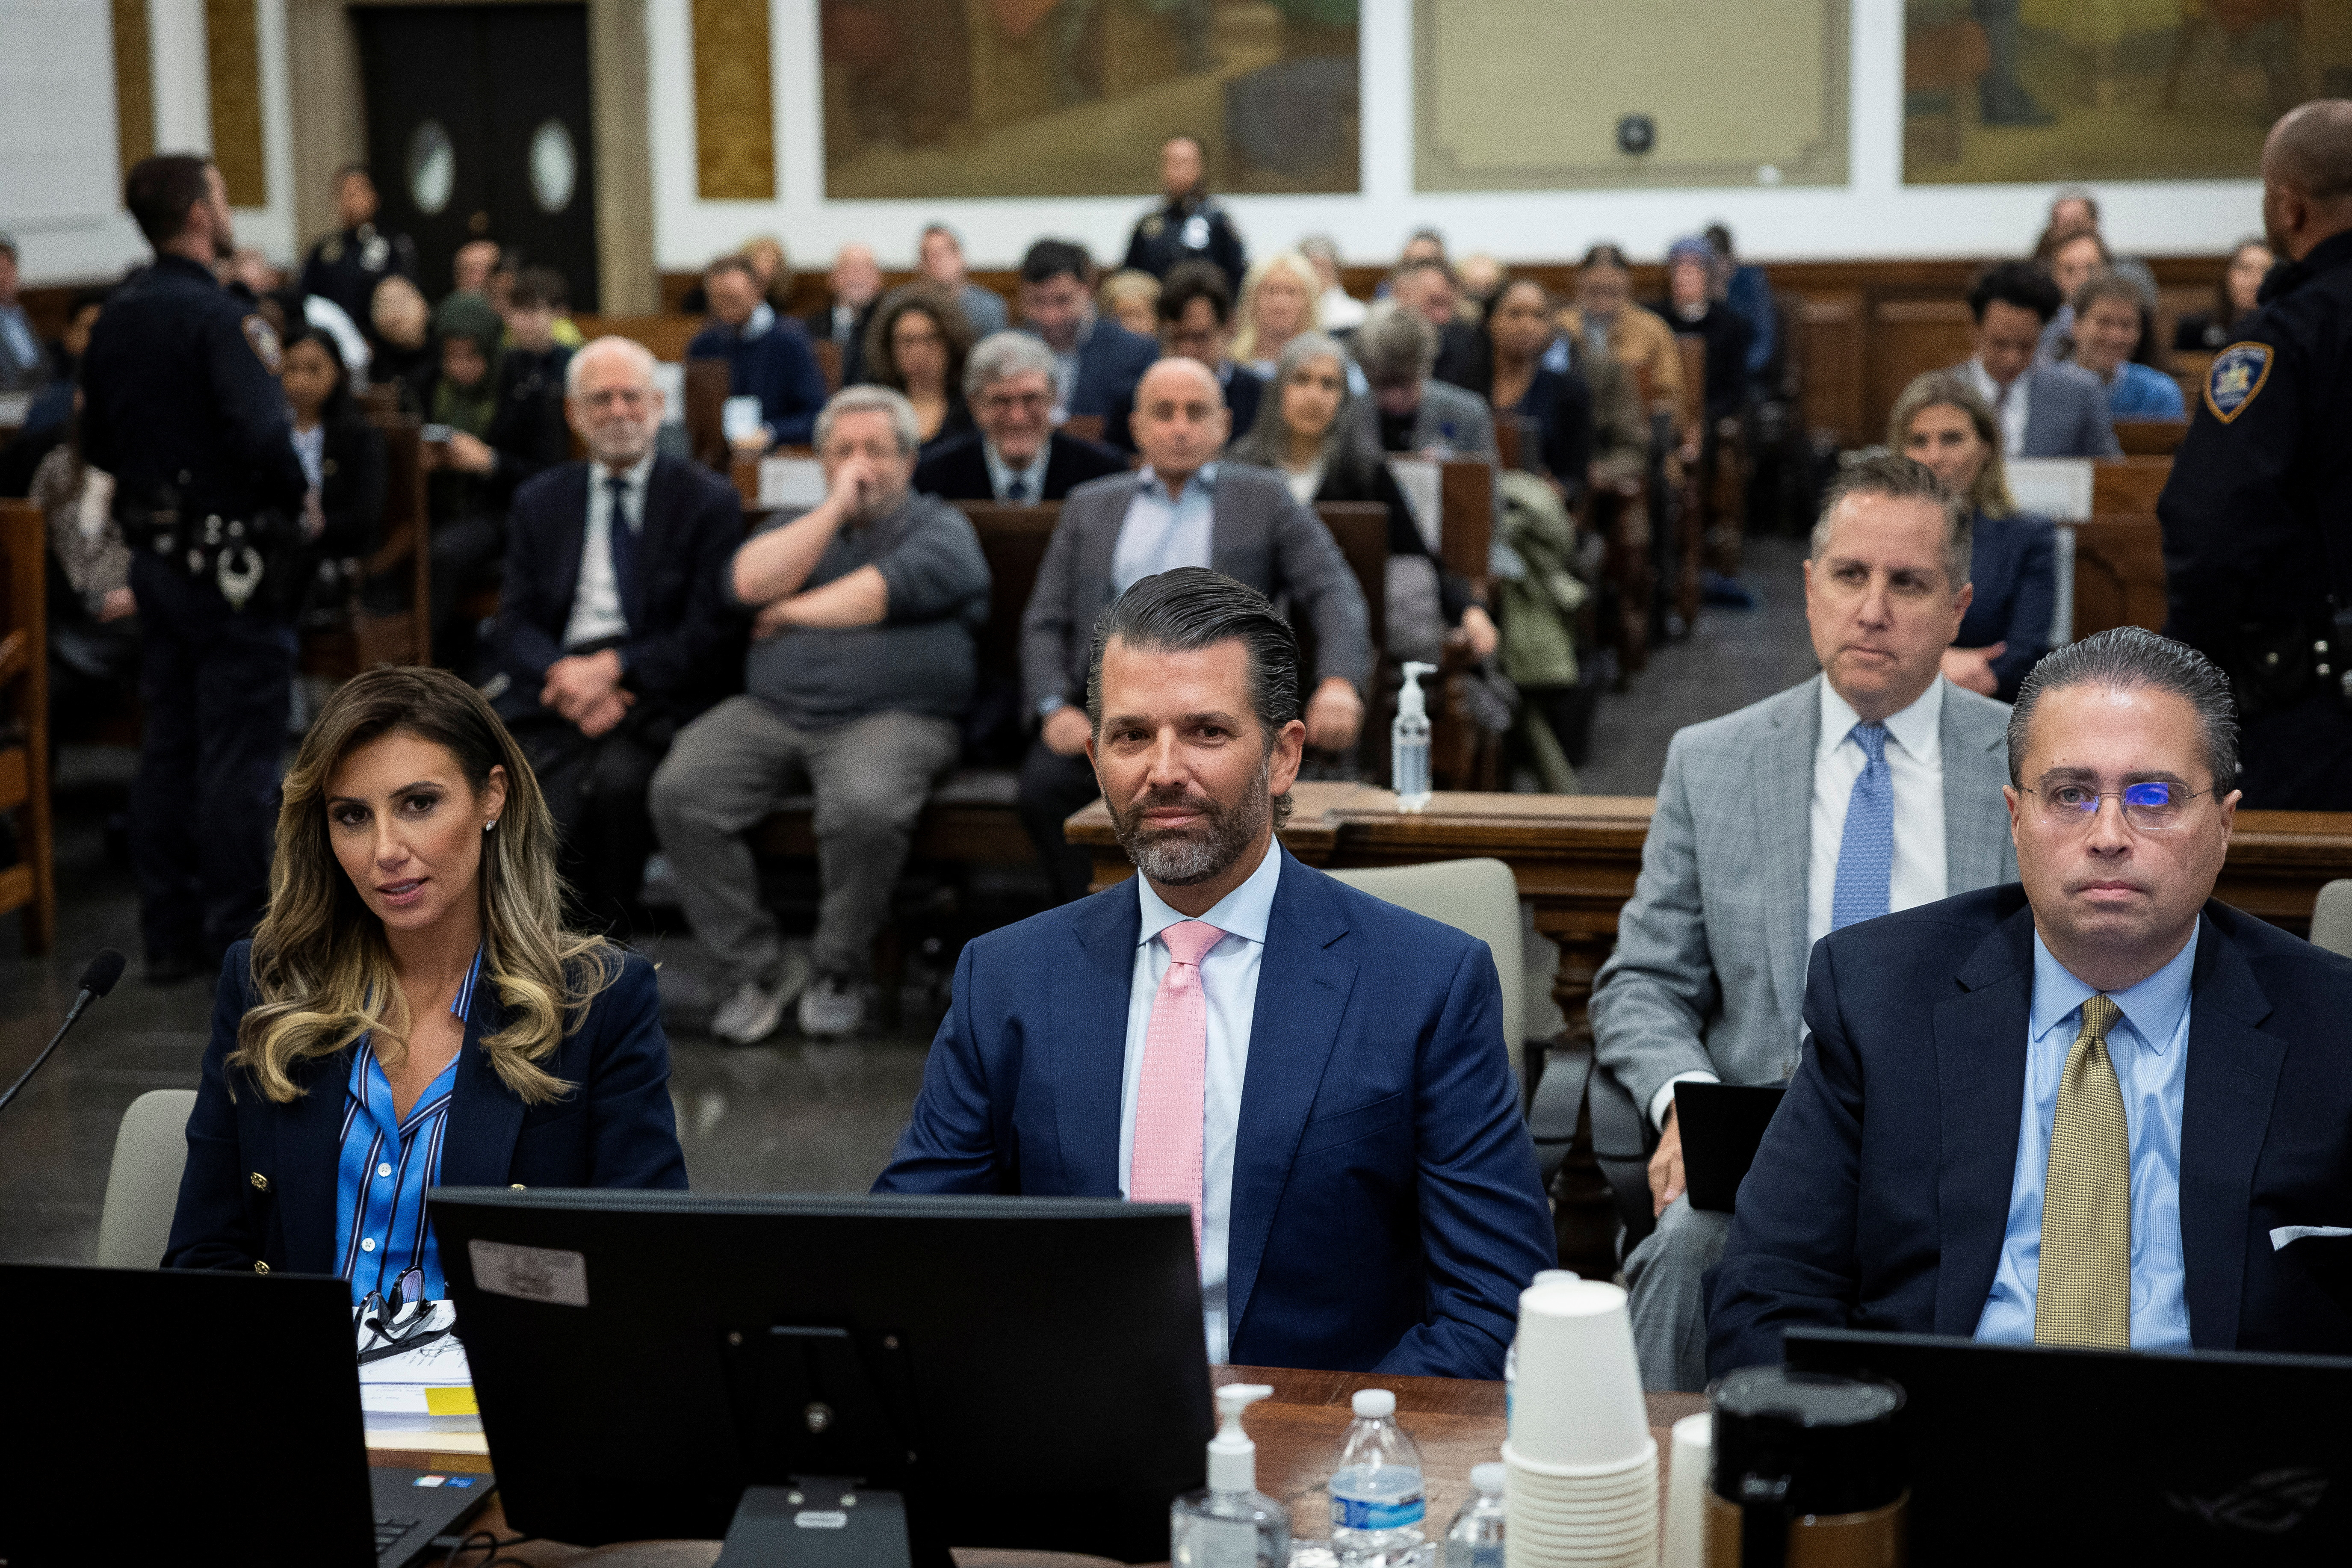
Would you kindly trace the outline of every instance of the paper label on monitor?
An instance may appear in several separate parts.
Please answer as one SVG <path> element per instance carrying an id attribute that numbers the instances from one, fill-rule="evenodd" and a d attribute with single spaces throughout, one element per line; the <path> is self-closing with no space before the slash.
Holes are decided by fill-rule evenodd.
<path id="1" fill-rule="evenodd" d="M 584 1255 L 576 1251 L 534 1247 L 475 1239 L 467 1244 L 477 1287 L 484 1290 L 517 1299 L 585 1308 L 590 1304 Z"/>
<path id="2" fill-rule="evenodd" d="M 1193 1551 L 1192 1560 L 1194 1568 L 1255 1568 L 1258 1561 L 1258 1528 L 1251 1521 L 1195 1518 L 1192 1522 Z"/>

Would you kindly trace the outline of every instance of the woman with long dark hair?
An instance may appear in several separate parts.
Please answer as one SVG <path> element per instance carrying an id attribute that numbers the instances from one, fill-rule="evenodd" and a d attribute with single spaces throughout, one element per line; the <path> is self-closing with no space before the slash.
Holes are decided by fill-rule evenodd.
<path id="1" fill-rule="evenodd" d="M 373 1292 L 437 1300 L 443 1275 L 424 1202 L 433 1185 L 682 1188 L 688 1184 L 667 1086 L 670 1065 L 650 963 L 562 924 L 554 825 L 527 762 L 487 701 L 465 680 L 439 669 L 380 668 L 349 681 L 324 705 L 284 782 L 267 914 L 252 938 L 228 950 L 188 1134 L 189 1154 L 164 1267 L 341 1275 L 359 1303 Z"/>
<path id="2" fill-rule="evenodd" d="M 924 453 L 974 428 L 963 390 L 965 363 L 976 341 L 971 326 L 956 300 L 935 284 L 920 282 L 897 288 L 882 298 L 866 330 L 864 355 L 866 381 L 903 393 L 916 410 L 919 433 Z"/>
<path id="3" fill-rule="evenodd" d="M 2217 353 L 2233 342 L 2239 323 L 2255 310 L 2262 284 L 2276 260 L 2275 254 L 2263 239 L 2250 237 L 2240 241 L 2233 248 L 2217 286 L 2213 310 L 2183 315 L 2176 323 L 2173 349 L 2181 353 Z"/>
<path id="4" fill-rule="evenodd" d="M 344 360 L 332 335 L 302 326 L 288 337 L 281 353 L 280 380 L 292 415 L 294 445 L 313 489 L 320 494 L 324 526 L 313 547 L 329 560 L 365 556 L 381 543 L 386 489 L 386 457 L 383 435 L 368 422 L 351 393 Z"/>

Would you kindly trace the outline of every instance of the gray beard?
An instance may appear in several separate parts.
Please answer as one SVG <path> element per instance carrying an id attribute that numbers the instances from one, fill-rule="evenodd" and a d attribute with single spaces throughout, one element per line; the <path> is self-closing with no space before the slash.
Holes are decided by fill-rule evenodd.
<path id="1" fill-rule="evenodd" d="M 1269 747 L 1255 778 L 1241 803 L 1229 808 L 1202 797 L 1191 797 L 1207 817 L 1202 826 L 1190 830 L 1150 831 L 1140 826 L 1141 813 L 1150 807 L 1173 803 L 1147 795 L 1124 811 L 1112 811 L 1118 841 L 1142 875 L 1154 883 L 1175 887 L 1192 886 L 1217 877 L 1234 863 L 1270 820 L 1272 805 L 1267 790 L 1273 757 Z"/>

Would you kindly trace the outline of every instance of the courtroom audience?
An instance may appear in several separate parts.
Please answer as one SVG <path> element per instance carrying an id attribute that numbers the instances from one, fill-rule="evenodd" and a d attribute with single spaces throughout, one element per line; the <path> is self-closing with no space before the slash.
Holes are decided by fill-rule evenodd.
<path id="1" fill-rule="evenodd" d="M 1190 356 L 1216 373 L 1234 430 L 1246 430 L 1255 420 L 1265 385 L 1263 374 L 1253 367 L 1237 363 L 1231 353 L 1233 298 L 1223 272 L 1208 262 L 1183 262 L 1168 272 L 1156 308 L 1158 334 L 1164 354 Z"/>
<path id="2" fill-rule="evenodd" d="M 744 258 L 730 256 L 714 262 L 706 271 L 704 287 L 710 301 L 711 321 L 688 344 L 687 358 L 724 360 L 730 367 L 730 395 L 758 398 L 761 422 L 754 436 L 740 443 L 756 451 L 773 446 L 805 446 L 826 397 L 825 380 L 807 336 L 798 322 L 781 315 L 761 297 L 755 271 Z"/>
<path id="3" fill-rule="evenodd" d="M 1500 468 L 1492 416 L 1484 396 L 1433 377 L 1438 356 L 1438 334 L 1424 317 L 1393 301 L 1376 306 L 1352 342 L 1355 359 L 1370 389 L 1357 416 L 1360 425 L 1383 452 L 1481 458 Z"/>
<path id="4" fill-rule="evenodd" d="M 431 338 L 431 310 L 419 287 L 409 278 L 396 275 L 385 277 L 374 289 L 367 323 L 372 329 L 371 384 L 395 386 L 403 410 L 413 413 L 421 411 L 421 395 L 433 373 L 435 358 Z"/>
<path id="5" fill-rule="evenodd" d="M 2097 230 L 2101 222 L 2101 210 L 2094 192 L 2079 184 L 2061 186 L 2053 194 L 2043 228 L 2032 249 L 2037 258 L 2046 259 L 2049 251 L 2059 237 L 2083 230 Z"/>
<path id="6" fill-rule="evenodd" d="M 1240 289 L 1246 263 L 1245 249 L 1227 214 L 1208 192 L 1206 146 L 1195 136 L 1179 133 L 1163 142 L 1159 155 L 1163 205 L 1139 220 L 1130 238 L 1122 267 L 1163 279 L 1177 266 L 1192 261 L 1207 261 L 1225 275 L 1229 289 Z"/>
<path id="7" fill-rule="evenodd" d="M 2185 403 L 2179 384 L 2167 374 L 2133 358 L 2147 334 L 2150 311 L 2137 285 L 2111 270 L 2095 274 L 2075 290 L 2073 300 L 2074 318 L 2072 362 L 2098 379 L 2107 392 L 2109 411 L 2115 420 L 2185 418 Z"/>
<path id="8" fill-rule="evenodd" d="M 1672 330 L 1662 317 L 1632 300 L 1631 266 L 1619 247 L 1607 244 L 1592 247 L 1578 267 L 1575 300 L 1558 312 L 1558 324 L 1592 357 L 1610 357 L 1624 367 L 1638 387 L 1647 384 L 1647 408 L 1654 427 L 1677 432 L 1683 462 L 1696 461 L 1697 430 L 1683 426 L 1683 369 Z"/>
<path id="9" fill-rule="evenodd" d="M 733 488 L 698 465 L 655 449 L 666 409 L 650 353 L 627 339 L 604 337 L 583 348 L 566 365 L 566 417 L 589 455 L 537 477 L 515 495 L 498 625 L 499 665 L 506 681 L 494 704 L 536 773 L 559 836 L 560 868 L 576 903 L 572 917 L 583 927 L 625 939 L 641 921 L 635 905 L 653 837 L 646 801 L 651 778 L 678 731 L 730 689 L 741 666 L 740 624 L 721 598 L 721 575 L 742 535 L 741 507 Z"/>
<path id="10" fill-rule="evenodd" d="M 935 222 L 925 226 L 919 238 L 918 258 L 919 275 L 948 292 L 963 312 L 976 340 L 1003 330 L 1008 323 L 1007 304 L 1000 294 L 970 279 L 961 237 L 948 225 Z"/>
<path id="11" fill-rule="evenodd" d="M 1457 281 L 1444 262 L 1423 259 L 1404 263 L 1392 277 L 1389 302 L 1427 321 L 1437 340 L 1437 355 L 1431 372 L 1444 381 L 1461 385 L 1473 377 L 1480 349 L 1477 330 L 1460 314 Z"/>
<path id="12" fill-rule="evenodd" d="M 20 300 L 18 249 L 15 238 L 0 233 L 0 392 L 27 391 L 48 380 L 52 373 L 51 360 Z"/>
<path id="13" fill-rule="evenodd" d="M 1499 259 L 1491 254 L 1481 251 L 1465 256 L 1455 265 L 1454 272 L 1457 288 L 1456 313 L 1475 327 L 1506 279 L 1507 270 Z"/>
<path id="14" fill-rule="evenodd" d="M 1337 335 L 1349 332 L 1362 324 L 1370 307 L 1348 292 L 1340 277 L 1340 259 L 1335 240 L 1318 234 L 1303 238 L 1296 248 L 1308 260 L 1316 275 L 1316 329 Z M 1245 282 L 1244 298 L 1249 294 Z"/>
<path id="15" fill-rule="evenodd" d="M 502 268 L 506 257 L 499 242 L 487 238 L 477 238 L 459 245 L 452 258 L 453 293 L 472 293 L 487 298 L 491 297 L 497 277 Z"/>
<path id="16" fill-rule="evenodd" d="M 1097 306 L 1103 314 L 1135 334 L 1149 337 L 1157 337 L 1157 307 L 1161 290 L 1161 279 L 1150 273 L 1133 269 L 1120 269 L 1105 278 L 1097 290 Z"/>
<path id="17" fill-rule="evenodd" d="M 1639 1118 L 1653 1152 L 1645 1175 L 1655 1226 L 1624 1259 L 1643 1386 L 1655 1392 L 1705 1387 L 1709 1328 L 1701 1278 L 1723 1253 L 1731 1216 L 1690 1205 L 1674 1089 L 1679 1081 L 1782 1084 L 1807 1061 L 1799 1007 L 1809 950 L 1830 931 L 2013 879 L 2017 863 L 2000 795 L 2005 707 L 1941 679 L 1941 661 L 1969 605 L 1969 512 L 1923 464 L 1892 455 L 1850 466 L 1829 487 L 1804 566 L 1806 619 L 1822 673 L 1736 712 L 1678 731 L 1670 743 L 1634 892 L 1620 914 L 1616 949 L 1593 983 L 1596 1127 L 1606 1098 Z M 1919 986 L 1908 999 L 1916 1027 L 1929 998 L 1951 994 Z"/>
<path id="18" fill-rule="evenodd" d="M 387 460 L 383 437 L 357 405 L 337 342 L 331 334 L 304 328 L 289 337 L 280 349 L 280 380 L 291 416 L 294 445 L 310 487 L 318 496 L 321 530 L 310 544 L 314 556 L 331 562 L 369 556 L 382 544 L 387 487 Z"/>
<path id="19" fill-rule="evenodd" d="M 1155 337 L 1137 333 L 1097 314 L 1092 299 L 1096 268 L 1083 247 L 1066 241 L 1043 238 L 1029 248 L 1020 268 L 1019 301 L 1024 329 L 1042 340 L 1057 359 L 1055 423 L 1073 416 L 1103 420 L 1103 436 L 1112 446 L 1132 450 L 1126 411 L 1132 405 L 1137 382 L 1160 353 Z"/>
<path id="20" fill-rule="evenodd" d="M 1304 506 L 1343 501 L 1375 501 L 1386 509 L 1388 528 L 1385 614 L 1386 650 L 1392 658 L 1434 661 L 1451 629 L 1461 628 L 1473 653 L 1483 660 L 1497 644 L 1497 632 L 1473 584 L 1460 574 L 1445 571 L 1387 466 L 1385 457 L 1367 434 L 1348 380 L 1347 351 L 1332 338 L 1311 332 L 1290 341 L 1253 427 L 1234 439 L 1228 458 L 1281 472 L 1294 499 Z"/>
<path id="21" fill-rule="evenodd" d="M 966 362 L 962 385 L 976 429 L 938 445 L 921 458 L 911 483 L 918 492 L 951 500 L 990 500 L 1013 504 L 1059 502 L 1076 484 L 1127 469 L 1124 453 L 1055 428 L 1052 418 L 1059 365 L 1052 352 L 1034 336 L 1007 331 L 982 340 Z"/>
<path id="22" fill-rule="evenodd" d="M 163 1268 L 341 1277 L 354 1304 L 387 1317 L 383 1297 L 446 1300 L 449 1291 L 425 1201 L 433 1187 L 685 1189 L 688 1179 L 668 1087 L 669 1057 L 652 963 L 563 923 L 554 826 L 528 762 L 479 692 L 446 670 L 381 667 L 345 682 L 321 708 L 281 786 L 269 908 L 251 938 L 231 946 L 221 972 Z"/>
<path id="23" fill-rule="evenodd" d="M 1994 265 L 1978 278 L 1966 298 L 1972 320 L 1973 355 L 1957 369 L 1991 406 L 2001 420 L 2003 453 L 2014 458 L 2104 458 L 2122 455 L 2108 409 L 2106 387 L 2080 367 L 2038 360 L 2042 331 L 2057 314 L 2061 301 L 2056 286 L 2037 263 L 2018 261 Z"/>
<path id="24" fill-rule="evenodd" d="M 2217 288 L 2214 306 L 2210 310 L 2183 314 L 2177 322 L 2172 348 L 2180 352 L 2216 353 L 2234 341 L 2241 322 L 2256 309 L 2262 284 L 2276 260 L 2271 247 L 2257 237 L 2240 240 L 2231 251 Z"/>
<path id="25" fill-rule="evenodd" d="M 414 281 L 419 275 L 418 256 L 413 240 L 406 234 L 384 233 L 376 225 L 380 204 L 378 191 L 367 168 L 352 163 L 338 171 L 334 184 L 339 229 L 317 241 L 306 258 L 298 279 L 301 294 L 331 300 L 352 322 L 366 323 L 376 289 L 386 278 L 399 275 Z"/>
<path id="26" fill-rule="evenodd" d="M 794 279 L 782 243 L 769 234 L 750 237 L 735 253 L 751 265 L 762 299 L 780 315 L 789 312 Z M 706 281 L 698 278 L 680 300 L 677 310 L 688 314 L 707 314 L 710 312 Z"/>
<path id="27" fill-rule="evenodd" d="M 827 275 L 828 291 L 826 301 L 805 317 L 802 324 L 814 342 L 832 342 L 840 355 L 839 385 L 847 386 L 867 380 L 863 356 L 866 332 L 884 287 L 884 277 L 870 246 L 855 243 L 843 246 Z"/>
<path id="28" fill-rule="evenodd" d="M 2051 521 L 2017 510 L 2009 492 L 2003 463 L 2000 424 L 1993 410 L 1964 378 L 1947 371 L 1916 376 L 1900 395 L 1890 416 L 1887 446 L 1931 468 L 1948 493 L 1965 502 L 1971 515 L 1971 600 L 1951 647 L 1942 656 L 1943 675 L 1957 685 L 2005 702 L 2013 701 L 2025 675 L 2052 644 L 2056 605 L 2056 537 Z"/>
<path id="29" fill-rule="evenodd" d="M 1495 413 L 1517 415 L 1534 422 L 1534 451 L 1522 456 L 1522 464 L 1552 479 L 1570 500 L 1582 492 L 1593 458 L 1593 409 L 1591 390 L 1578 368 L 1553 369 L 1544 363 L 1545 352 L 1557 335 L 1550 296 L 1535 279 L 1522 277 L 1501 283 L 1478 329 L 1486 386 L 1467 389 L 1484 393 Z"/>
<path id="30" fill-rule="evenodd" d="M 68 440 L 68 429 L 78 406 L 79 368 L 92 330 L 104 310 L 110 289 L 97 288 L 76 290 L 68 302 L 64 331 L 47 351 L 56 375 L 32 394 L 14 438 L 0 443 L 0 497 L 20 497 L 31 494 L 34 478 L 51 452 Z"/>
<path id="31" fill-rule="evenodd" d="M 1501 986 L 1484 943 L 1307 868 L 1277 841 L 1307 740 L 1297 638 L 1261 592 L 1202 567 L 1170 567 L 1140 579 L 1087 622 L 1074 661 L 1086 710 L 1076 713 L 1119 843 L 1141 873 L 1070 909 L 1051 910 L 967 943 L 905 1132 L 874 1188 L 882 1194 L 1112 1198 L 1186 1205 L 1193 1214 L 1198 1277 L 1169 1279 L 1170 1305 L 1200 1311 L 1208 1362 L 1491 1378 L 1503 1370 L 1522 1289 L 1558 1253 L 1501 1028 Z M 1155 372 L 1203 392 L 1209 378 L 1190 367 Z"/>
<path id="32" fill-rule="evenodd" d="M 916 410 L 919 434 L 925 455 L 973 428 L 963 390 L 963 368 L 974 342 L 973 330 L 951 295 L 926 281 L 905 285 L 884 295 L 873 313 L 863 354 L 866 381 L 901 392 Z"/>
<path id="33" fill-rule="evenodd" d="M 1780 322 L 1772 291 L 1763 268 L 1739 261 L 1732 235 L 1725 225 L 1711 224 L 1703 236 L 1717 258 L 1717 298 L 1747 323 L 1750 332 L 1746 368 L 1751 385 L 1759 395 L 1765 391 L 1761 384 L 1779 351 Z"/>
<path id="34" fill-rule="evenodd" d="M 1684 239 L 1670 247 L 1666 263 L 1668 294 L 1654 312 L 1667 321 L 1675 335 L 1700 338 L 1705 349 L 1703 405 L 1710 424 L 1740 416 L 1748 402 L 1748 363 L 1751 335 L 1748 321 L 1730 309 L 1717 290 L 1717 256 L 1702 239 Z"/>
<path id="35" fill-rule="evenodd" d="M 49 559 L 66 589 L 47 594 L 48 676 L 52 727 L 88 713 L 117 710 L 136 693 L 141 653 L 136 600 L 129 584 L 132 553 L 113 514 L 113 477 L 85 463 L 78 437 L 79 418 L 69 416 L 63 438 L 42 457 L 30 479 L 29 496 L 44 515 Z"/>
<path id="36" fill-rule="evenodd" d="M 1216 459 L 1231 430 L 1215 374 L 1189 357 L 1162 359 L 1147 372 L 1137 393 L 1133 423 L 1143 468 L 1080 485 L 1065 502 L 1022 619 L 1023 710 L 1040 725 L 1020 781 L 1020 814 L 1046 867 L 1057 903 L 1083 895 L 1091 878 L 1087 856 L 1066 843 L 1062 822 L 1099 793 L 1087 756 L 1087 675 L 1090 635 L 1097 616 L 1139 579 L 1181 566 L 1216 566 L 1256 579 L 1249 585 L 1291 605 L 1291 613 L 1312 626 L 1317 639 L 1317 685 L 1305 710 L 1308 745 L 1340 752 L 1356 742 L 1373 660 L 1364 595 L 1327 527 L 1294 498 L 1279 473 Z"/>
<path id="37" fill-rule="evenodd" d="M 854 1035 L 867 1015 L 872 942 L 887 915 L 915 826 L 933 786 L 955 763 L 977 677 L 975 637 L 989 614 L 990 571 L 971 522 L 955 507 L 909 489 L 919 443 L 914 409 L 897 391 L 859 385 L 835 394 L 819 416 L 815 439 L 827 486 L 825 500 L 803 514 L 776 517 L 736 551 L 721 576 L 722 599 L 751 625 L 742 689 L 685 727 L 652 781 L 651 811 L 693 934 L 719 960 L 731 991 L 709 1026 L 720 1040 L 749 1045 L 772 1035 L 796 997 L 800 1030 L 814 1037 Z M 813 794 L 821 897 L 812 952 L 786 947 L 774 913 L 763 903 L 749 833 L 791 795 Z"/>
<path id="38" fill-rule="evenodd" d="M 1299 335 L 1322 331 L 1321 281 L 1311 262 L 1297 249 L 1271 252 L 1251 266 L 1242 285 L 1236 314 L 1234 357 L 1264 375 L 1269 374 L 1288 342 Z"/>
<path id="39" fill-rule="evenodd" d="M 1811 954 L 1804 991 L 1808 1047 L 1744 1181 L 1721 1264 L 1708 1279 L 1707 1372 L 1780 1362 L 1783 1330 L 1802 1325 L 2112 1351 L 2277 1352 L 2340 1357 L 2352 1349 L 2339 1220 L 2352 1141 L 2352 963 L 2214 899 L 2239 805 L 2237 717 L 2231 678 L 2189 647 L 2127 625 L 2058 648 L 2033 669 L 2007 722 L 2005 796 L 2018 868 L 2015 879 L 1831 934 Z"/>
<path id="40" fill-rule="evenodd" d="M 561 400 L 566 367 L 576 344 L 567 346 L 558 335 L 560 326 L 568 325 L 569 288 L 562 273 L 551 268 L 534 266 L 520 269 L 500 313 L 504 326 L 501 358 L 502 395 L 510 397 L 541 395 Z"/>
<path id="41" fill-rule="evenodd" d="M 570 447 L 557 387 L 541 371 L 523 365 L 517 381 L 508 381 L 499 347 L 505 329 L 496 307 L 482 294 L 467 292 L 451 295 L 434 313 L 439 367 L 419 397 L 428 429 L 423 451 L 433 528 L 431 574 L 435 661 L 464 673 L 471 670 L 476 658 L 475 628 L 462 613 L 474 593 L 495 585 L 505 550 L 506 513 L 517 485 L 568 458 Z"/>
<path id="42" fill-rule="evenodd" d="M 2096 230 L 2084 230 L 2056 237 L 2047 255 L 2042 258 L 2058 289 L 2062 303 L 2058 311 L 2043 329 L 2040 351 L 2045 359 L 2061 360 L 2070 357 L 2075 329 L 2074 295 L 2093 276 L 2113 268 L 2116 258 Z"/>

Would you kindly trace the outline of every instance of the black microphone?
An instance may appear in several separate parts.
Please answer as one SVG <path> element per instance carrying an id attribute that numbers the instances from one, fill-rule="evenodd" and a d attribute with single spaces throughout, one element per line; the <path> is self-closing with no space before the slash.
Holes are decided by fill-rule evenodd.
<path id="1" fill-rule="evenodd" d="M 124 971 L 126 961 L 121 952 L 107 947 L 90 960 L 80 975 L 77 995 L 59 1027 L 45 1049 L 0 1098 L 0 1110 L 5 1110 L 29 1079 L 49 1058 L 91 1002 L 109 994 Z"/>

